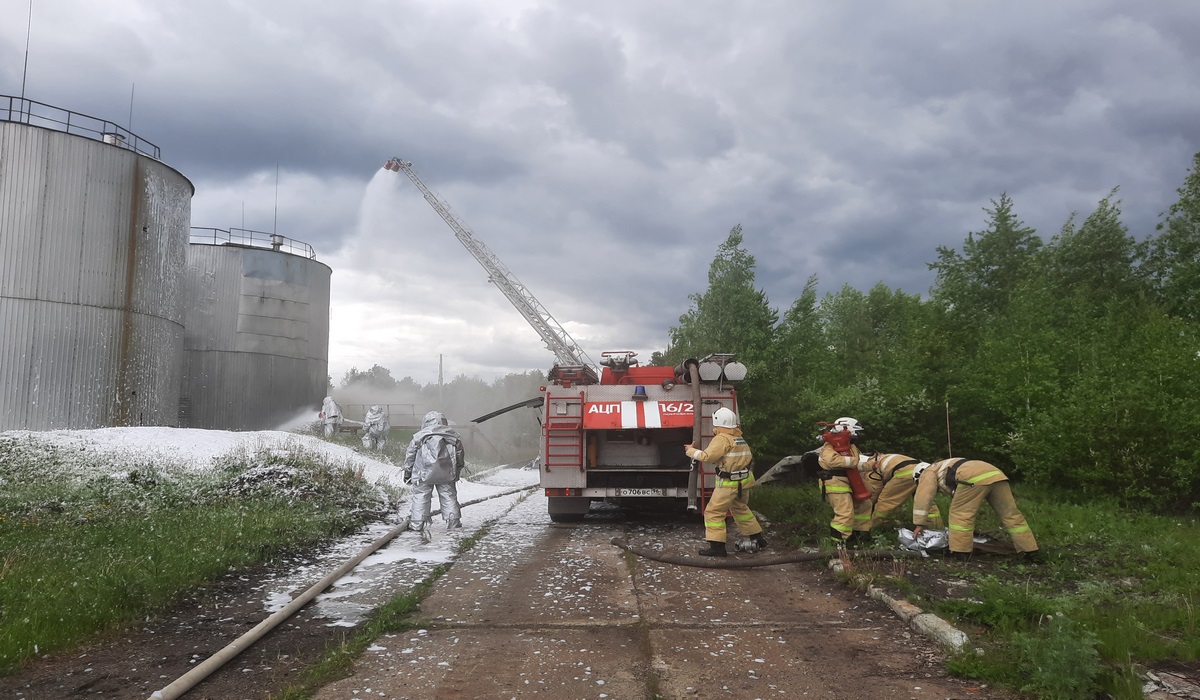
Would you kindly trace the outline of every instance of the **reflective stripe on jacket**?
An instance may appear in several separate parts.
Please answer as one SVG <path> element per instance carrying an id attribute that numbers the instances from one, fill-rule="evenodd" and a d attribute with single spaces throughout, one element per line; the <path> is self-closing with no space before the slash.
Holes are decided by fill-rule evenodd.
<path id="1" fill-rule="evenodd" d="M 952 458 L 938 461 L 930 465 L 923 473 L 918 483 L 914 498 L 913 522 L 917 525 L 926 525 L 929 512 L 937 493 L 953 494 L 958 484 L 990 484 L 1009 479 L 999 468 L 981 460 L 968 460 L 964 461 L 960 458 Z M 954 474 L 954 483 L 948 483 L 950 468 L 961 462 Z"/>
<path id="2" fill-rule="evenodd" d="M 743 437 L 740 429 L 720 428 L 714 428 L 714 436 L 707 446 L 702 450 L 691 448 L 687 450 L 687 456 L 715 467 L 720 471 L 729 472 L 735 472 L 749 468 L 753 459 L 751 449 Z"/>

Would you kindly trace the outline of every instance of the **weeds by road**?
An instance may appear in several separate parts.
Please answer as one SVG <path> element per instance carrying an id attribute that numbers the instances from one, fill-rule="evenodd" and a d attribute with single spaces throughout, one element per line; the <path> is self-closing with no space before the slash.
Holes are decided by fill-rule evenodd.
<path id="1" fill-rule="evenodd" d="M 979 554 L 964 563 L 935 558 L 862 567 L 861 572 L 878 585 L 952 621 L 970 635 L 973 647 L 950 659 L 947 667 L 955 674 L 1013 688 L 1039 698 L 1092 698 L 1103 692 L 1115 698 L 1142 698 L 1141 671 L 1177 661 L 1194 666 L 1200 658 L 1200 625 L 1197 618 L 1200 588 L 1196 562 L 1200 561 L 1200 525 L 1195 518 L 1123 510 L 1108 502 L 1081 504 L 1017 488 L 1017 499 L 1049 561 L 1035 566 L 1013 557 Z M 784 538 L 791 546 L 833 546 L 825 537 L 831 512 L 813 483 L 798 485 L 772 485 L 755 488 L 750 505 L 769 519 L 775 539 Z M 1004 539 L 994 514 L 986 506 L 980 513 L 976 533 Z M 896 528 L 908 523 L 893 523 L 876 529 L 875 547 L 896 547 Z M 948 513 L 948 502 L 943 498 L 938 506 Z"/>
<path id="2" fill-rule="evenodd" d="M 100 631 L 111 630 L 167 608 L 181 593 L 229 570 L 265 560 L 351 531 L 390 508 L 387 490 L 366 483 L 350 468 L 299 448 L 250 451 L 225 457 L 213 470 L 191 471 L 155 461 L 140 463 L 73 452 L 28 440 L 5 438 L 0 439 L 0 602 L 0 673 L 11 671 L 32 656 L 68 647 Z"/>

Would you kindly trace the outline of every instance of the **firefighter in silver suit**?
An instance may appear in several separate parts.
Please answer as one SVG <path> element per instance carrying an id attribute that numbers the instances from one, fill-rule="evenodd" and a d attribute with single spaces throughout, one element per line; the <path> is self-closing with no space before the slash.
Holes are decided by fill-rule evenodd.
<path id="1" fill-rule="evenodd" d="M 390 423 L 386 413 L 381 405 L 372 405 L 364 417 L 364 430 L 362 438 L 363 448 L 382 450 L 386 444 L 390 428 Z"/>
<path id="2" fill-rule="evenodd" d="M 457 496 L 457 483 L 465 463 L 465 451 L 459 434 L 451 428 L 445 415 L 438 411 L 430 411 L 424 416 L 422 428 L 415 434 L 408 446 L 403 466 L 405 482 L 412 485 L 409 529 L 427 531 L 431 520 L 432 493 L 436 490 L 441 508 L 441 516 L 449 528 L 461 527 L 461 509 Z"/>
<path id="3" fill-rule="evenodd" d="M 343 421 L 341 409 L 331 395 L 324 398 L 321 411 L 319 415 L 322 422 L 324 434 L 326 438 L 331 438 L 339 431 Z"/>

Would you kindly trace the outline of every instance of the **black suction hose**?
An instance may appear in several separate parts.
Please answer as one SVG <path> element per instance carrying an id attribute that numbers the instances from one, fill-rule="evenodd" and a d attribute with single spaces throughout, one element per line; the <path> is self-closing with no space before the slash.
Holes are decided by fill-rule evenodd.
<path id="1" fill-rule="evenodd" d="M 820 561 L 832 558 L 837 553 L 814 551 L 798 551 L 785 554 L 747 558 L 697 557 L 663 553 L 659 551 L 630 545 L 620 538 L 612 538 L 611 544 L 638 556 L 660 562 L 684 566 L 719 569 L 728 569 L 749 568 L 809 561 Z M 914 557 L 920 557 L 921 553 L 905 550 L 864 550 L 855 552 L 853 556 L 858 559 L 884 559 Z"/>

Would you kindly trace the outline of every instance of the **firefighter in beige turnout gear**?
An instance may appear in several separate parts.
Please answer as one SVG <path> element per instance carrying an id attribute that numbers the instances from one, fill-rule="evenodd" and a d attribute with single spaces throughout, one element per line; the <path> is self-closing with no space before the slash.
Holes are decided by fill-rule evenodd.
<path id="1" fill-rule="evenodd" d="M 913 468 L 922 461 L 900 454 L 881 453 L 868 457 L 865 467 L 866 482 L 873 495 L 874 507 L 869 527 L 873 529 L 885 518 L 895 511 L 916 491 L 917 483 L 913 476 Z M 939 530 L 943 527 L 941 515 L 935 503 L 931 504 L 927 516 L 932 527 Z"/>
<path id="2" fill-rule="evenodd" d="M 762 528 L 748 506 L 749 490 L 754 484 L 754 476 L 751 469 L 752 453 L 739 428 L 736 414 L 728 408 L 722 407 L 713 412 L 712 419 L 714 436 L 705 449 L 699 450 L 693 445 L 684 446 L 688 457 L 717 467 L 717 477 L 715 487 L 704 510 L 705 537 L 709 546 L 698 553 L 704 556 L 726 557 L 726 514 L 731 514 L 740 533 L 752 540 L 759 550 L 768 546 Z"/>
<path id="3" fill-rule="evenodd" d="M 968 558 L 974 547 L 974 527 L 976 514 L 984 501 L 988 502 L 996 512 L 1005 530 L 1011 537 L 1015 548 L 1031 561 L 1042 561 L 1039 546 L 1025 518 L 1019 510 L 1013 497 L 1007 476 L 997 467 L 980 460 L 953 458 L 939 461 L 929 465 L 922 463 L 916 466 L 913 473 L 916 484 L 913 509 L 914 537 L 918 537 L 930 521 L 930 513 L 935 496 L 939 492 L 952 495 L 948 517 L 949 533 L 949 557 Z"/>
<path id="4" fill-rule="evenodd" d="M 858 470 L 865 465 L 866 459 L 854 443 L 863 429 L 860 423 L 852 417 L 844 417 L 836 420 L 820 437 L 825 443 L 818 453 L 820 469 L 820 486 L 823 497 L 834 510 L 830 523 L 831 535 L 838 543 L 847 543 L 852 540 L 865 542 L 869 537 L 873 504 L 871 499 L 855 500 L 850 481 L 846 475 L 849 470 Z"/>

